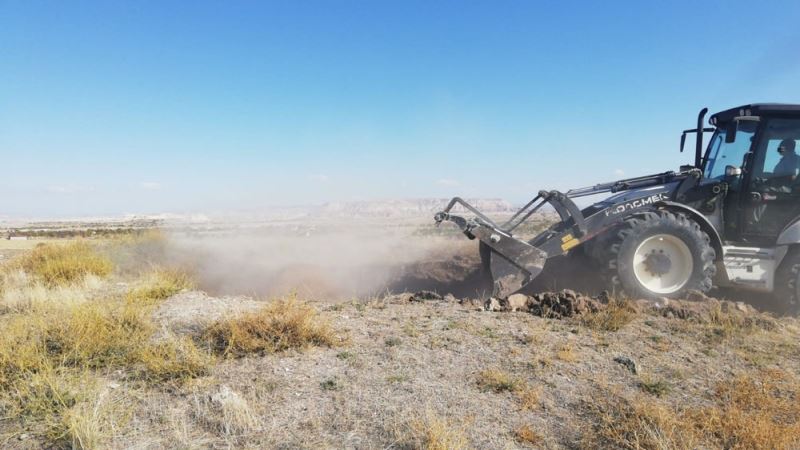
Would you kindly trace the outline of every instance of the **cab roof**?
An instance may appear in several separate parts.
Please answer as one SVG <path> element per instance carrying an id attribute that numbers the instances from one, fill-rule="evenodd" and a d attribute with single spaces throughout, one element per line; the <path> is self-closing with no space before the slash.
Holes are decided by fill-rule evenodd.
<path id="1" fill-rule="evenodd" d="M 796 104 L 766 103 L 752 103 L 754 104 L 745 105 L 733 108 L 716 113 L 709 118 L 709 122 L 712 124 L 727 122 L 738 116 L 756 116 L 769 115 L 792 116 L 800 116 L 800 105 Z"/>

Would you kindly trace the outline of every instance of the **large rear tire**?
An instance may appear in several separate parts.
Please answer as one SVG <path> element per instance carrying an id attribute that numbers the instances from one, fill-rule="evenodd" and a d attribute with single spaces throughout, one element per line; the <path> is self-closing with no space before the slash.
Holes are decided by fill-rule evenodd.
<path id="1" fill-rule="evenodd" d="M 610 240 L 609 253 L 610 257 L 608 262 L 615 288 L 619 288 L 626 294 L 633 297 L 654 298 L 664 297 L 679 298 L 689 290 L 708 291 L 712 286 L 712 279 L 716 271 L 714 260 L 716 256 L 708 235 L 702 231 L 699 225 L 682 214 L 665 211 L 654 211 L 637 215 L 625 220 L 621 228 L 617 230 L 615 239 Z"/>

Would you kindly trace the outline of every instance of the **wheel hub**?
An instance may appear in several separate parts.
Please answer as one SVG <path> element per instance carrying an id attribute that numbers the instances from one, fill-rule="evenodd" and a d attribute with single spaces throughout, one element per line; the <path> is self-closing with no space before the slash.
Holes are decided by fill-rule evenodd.
<path id="1" fill-rule="evenodd" d="M 656 251 L 654 248 L 651 253 L 647 254 L 643 262 L 646 271 L 654 275 L 659 277 L 669 272 L 671 268 L 672 264 L 671 260 L 668 255 L 664 254 L 663 250 Z"/>
<path id="2" fill-rule="evenodd" d="M 635 249 L 632 263 L 634 275 L 641 286 L 654 294 L 663 295 L 670 295 L 682 289 L 691 278 L 694 265 L 693 258 L 688 246 L 680 237 L 667 233 L 653 235 L 646 238 Z"/>

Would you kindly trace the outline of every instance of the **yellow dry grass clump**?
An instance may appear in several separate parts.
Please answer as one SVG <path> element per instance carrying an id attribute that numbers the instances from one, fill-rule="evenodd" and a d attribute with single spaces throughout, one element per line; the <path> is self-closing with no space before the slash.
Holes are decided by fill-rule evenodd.
<path id="1" fill-rule="evenodd" d="M 634 449 L 651 448 L 680 448 L 779 449 L 800 448 L 800 381 L 794 376 L 782 371 L 772 369 L 741 375 L 717 384 L 714 395 L 707 406 L 678 409 L 653 401 L 652 397 L 628 399 L 614 395 L 589 406 L 597 420 L 594 430 L 585 437 L 584 445 L 596 447 L 614 447 Z"/>
<path id="2" fill-rule="evenodd" d="M 715 393 L 717 404 L 713 407 L 704 408 L 690 414 L 689 419 L 697 422 L 699 428 L 719 446 L 725 448 L 800 448 L 800 381 L 794 376 L 780 370 L 770 369 L 751 374 L 741 375 L 729 381 L 718 384 Z"/>
<path id="3" fill-rule="evenodd" d="M 124 371 L 126 379 L 137 379 L 149 382 L 178 382 L 207 373 L 213 356 L 201 350 L 189 339 L 169 338 L 154 340 L 155 327 L 151 320 L 151 312 L 158 302 L 189 285 L 189 279 L 181 273 L 159 270 L 145 277 L 143 285 L 125 295 L 86 295 L 87 280 L 108 276 L 115 267 L 85 242 L 72 244 L 40 246 L 2 268 L 4 314 L 0 315 L 0 404 L 3 418 L 17 420 L 19 425 L 46 439 L 49 445 L 88 448 L 98 447 L 106 428 L 104 417 L 115 414 L 115 404 L 106 400 L 100 376 L 112 368 Z M 34 302 L 25 307 L 8 307 L 13 296 Z"/>
<path id="4" fill-rule="evenodd" d="M 477 379 L 477 384 L 480 389 L 485 391 L 489 391 L 497 393 L 504 392 L 514 392 L 521 388 L 523 385 L 520 381 L 503 371 L 498 369 L 490 369 L 479 372 Z"/>
<path id="5" fill-rule="evenodd" d="M 616 332 L 629 323 L 636 317 L 637 311 L 630 301 L 622 299 L 612 299 L 607 306 L 598 311 L 585 314 L 581 316 L 581 323 L 588 328 L 601 331 L 607 331 Z"/>
<path id="6" fill-rule="evenodd" d="M 523 425 L 515 430 L 514 435 L 517 441 L 524 444 L 536 445 L 540 444 L 543 439 L 541 435 L 535 431 L 534 431 L 532 427 L 528 425 Z"/>
<path id="7" fill-rule="evenodd" d="M 316 309 L 293 298 L 276 301 L 259 310 L 219 321 L 211 325 L 203 334 L 204 339 L 215 353 L 237 357 L 252 353 L 261 354 L 280 352 L 291 349 L 300 349 L 312 346 L 335 346 L 336 337 L 329 322 L 320 316 Z"/>
<path id="8" fill-rule="evenodd" d="M 421 450 L 462 450 L 470 448 L 465 431 L 465 423 L 457 423 L 441 417 L 431 410 L 427 410 L 424 415 L 420 414 L 408 421 L 402 431 L 398 433 L 400 441 L 404 441 L 408 447 Z"/>
<path id="9" fill-rule="evenodd" d="M 79 282 L 88 276 L 104 277 L 109 275 L 113 269 L 113 265 L 109 259 L 101 255 L 91 246 L 83 240 L 63 245 L 41 244 L 18 260 L 18 267 L 28 274 L 51 287 Z"/>
<path id="10" fill-rule="evenodd" d="M 534 410 L 538 408 L 540 404 L 540 399 L 542 391 L 540 387 L 535 387 L 525 386 L 517 390 L 517 398 L 522 410 Z"/>
<path id="11" fill-rule="evenodd" d="M 539 409 L 540 404 L 541 388 L 537 386 L 532 387 L 522 379 L 513 376 L 499 369 L 487 369 L 478 373 L 476 383 L 479 389 L 485 392 L 501 393 L 508 392 L 514 393 L 516 399 L 522 411 Z"/>
<path id="12" fill-rule="evenodd" d="M 74 408 L 83 408 L 84 399 L 93 394 L 94 369 L 119 368 L 129 372 L 128 378 L 135 378 L 150 382 L 178 382 L 207 373 L 213 358 L 199 349 L 192 340 L 175 338 L 158 341 L 152 339 L 154 329 L 146 309 L 127 305 L 91 302 L 60 310 L 15 315 L 4 319 L 4 332 L 0 337 L 0 408 L 11 416 L 42 425 L 47 429 L 46 435 L 56 441 L 75 437 L 68 434 L 75 424 Z M 69 416 L 71 423 L 60 420 Z"/>
<path id="13" fill-rule="evenodd" d="M 129 304 L 150 305 L 156 304 L 169 297 L 186 289 L 190 289 L 195 286 L 189 275 L 182 271 L 171 269 L 156 269 L 145 277 L 143 285 L 131 290 L 126 296 L 126 300 Z"/>
<path id="14" fill-rule="evenodd" d="M 567 342 L 557 347 L 556 353 L 556 359 L 566 362 L 573 362 L 577 361 L 578 357 L 575 348 L 574 344 Z"/>
<path id="15" fill-rule="evenodd" d="M 208 372 L 210 366 L 213 361 L 212 357 L 198 348 L 196 344 L 188 336 L 181 337 L 164 340 L 145 346 L 139 350 L 134 358 L 140 362 L 139 377 L 150 382 L 167 382 L 173 380 L 183 380 L 204 375 Z"/>

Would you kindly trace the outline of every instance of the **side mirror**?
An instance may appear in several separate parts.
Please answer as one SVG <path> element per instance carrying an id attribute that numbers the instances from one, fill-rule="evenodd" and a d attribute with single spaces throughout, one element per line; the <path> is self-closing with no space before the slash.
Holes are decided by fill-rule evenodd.
<path id="1" fill-rule="evenodd" d="M 725 168 L 725 176 L 728 178 L 732 178 L 740 176 L 743 170 L 739 167 L 733 166 L 728 164 Z"/>

